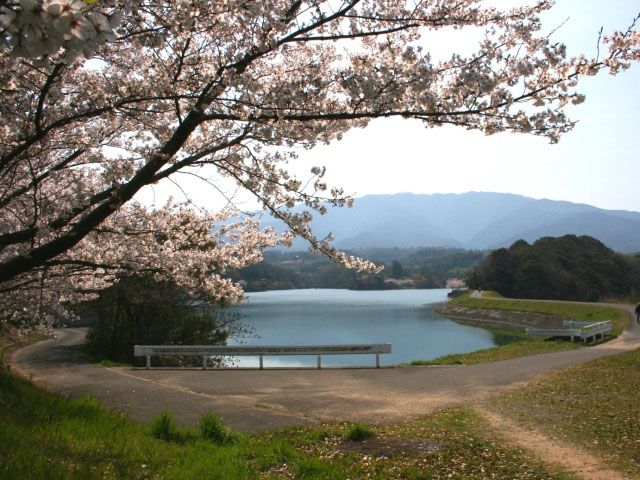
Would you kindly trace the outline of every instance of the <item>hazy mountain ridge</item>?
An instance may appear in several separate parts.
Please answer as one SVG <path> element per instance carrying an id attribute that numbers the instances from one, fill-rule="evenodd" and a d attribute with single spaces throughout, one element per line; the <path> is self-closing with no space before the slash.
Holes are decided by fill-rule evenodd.
<path id="1" fill-rule="evenodd" d="M 592 236 L 613 249 L 624 253 L 640 252 L 640 212 L 601 209 L 590 205 L 544 199 L 539 200 L 519 195 L 499 193 L 470 192 L 463 194 L 442 194 L 424 195 L 405 193 L 390 195 L 368 195 L 357 199 L 353 208 L 331 209 L 325 216 L 315 215 L 312 226 L 318 237 L 333 232 L 336 247 L 345 249 L 374 248 L 449 247 L 476 249 L 491 249 L 508 245 L 521 238 L 532 242 L 541 237 L 571 234 Z M 281 229 L 282 225 L 276 219 L 264 218 L 263 223 Z M 306 249 L 305 243 L 297 239 L 294 249 Z"/>

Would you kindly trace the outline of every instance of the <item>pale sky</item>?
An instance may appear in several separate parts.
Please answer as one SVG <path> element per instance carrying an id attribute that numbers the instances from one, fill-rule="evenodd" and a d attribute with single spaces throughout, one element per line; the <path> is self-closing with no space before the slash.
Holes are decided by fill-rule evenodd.
<path id="1" fill-rule="evenodd" d="M 461 193 L 471 191 L 490 191 L 520 194 L 532 197 L 586 203 L 609 209 L 640 210 L 640 156 L 637 151 L 640 138 L 640 64 L 614 77 L 603 74 L 580 81 L 579 91 L 587 96 L 585 103 L 569 110 L 570 117 L 580 122 L 555 145 L 550 145 L 547 139 L 519 134 L 503 133 L 488 137 L 478 132 L 454 127 L 427 129 L 417 120 L 383 119 L 372 122 L 367 128 L 349 131 L 341 141 L 303 152 L 291 169 L 304 175 L 314 164 L 327 166 L 327 184 L 342 186 L 347 193 L 355 195 L 407 192 L 430 194 L 435 193 Z M 545 29 L 549 31 L 569 18 L 553 38 L 566 44 L 570 55 L 581 52 L 595 57 L 598 32 L 602 25 L 604 32 L 626 28 L 640 11 L 640 0 L 557 0 L 556 5 L 544 18 Z M 197 204 L 214 210 L 223 203 L 209 186 L 182 180 L 181 184 Z M 179 201 L 184 198 L 176 188 L 161 185 L 155 187 L 156 202 L 171 192 Z M 243 202 L 246 196 L 238 195 L 239 206 L 247 211 L 257 208 L 250 202 Z M 148 191 L 141 199 L 150 200 Z"/>

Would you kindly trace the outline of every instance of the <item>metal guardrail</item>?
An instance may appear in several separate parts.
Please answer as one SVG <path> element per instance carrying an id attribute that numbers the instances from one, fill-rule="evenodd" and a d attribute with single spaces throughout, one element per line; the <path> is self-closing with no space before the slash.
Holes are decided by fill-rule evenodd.
<path id="1" fill-rule="evenodd" d="M 613 327 L 612 321 L 593 322 L 589 322 L 569 320 L 564 320 L 563 325 L 569 328 L 557 329 L 526 329 L 526 334 L 538 336 L 563 337 L 570 337 L 572 342 L 576 337 L 587 344 L 589 338 L 594 342 L 598 337 L 603 338 L 604 334 L 611 332 Z"/>
<path id="2" fill-rule="evenodd" d="M 569 320 L 565 320 L 563 321 L 563 325 L 564 327 L 573 328 L 580 328 L 589 326 L 594 325 L 602 322 L 597 322 L 595 323 L 591 321 L 583 321 Z"/>
<path id="3" fill-rule="evenodd" d="M 264 369 L 264 356 L 298 355 L 317 355 L 317 368 L 321 369 L 321 355 L 376 354 L 376 367 L 380 369 L 380 354 L 391 354 L 391 343 L 383 344 L 321 345 L 288 345 L 242 346 L 182 345 L 134 345 L 134 356 L 146 356 L 146 369 L 151 368 L 151 356 L 202 356 L 202 368 L 206 370 L 209 357 L 232 356 L 259 356 L 259 369 Z"/>

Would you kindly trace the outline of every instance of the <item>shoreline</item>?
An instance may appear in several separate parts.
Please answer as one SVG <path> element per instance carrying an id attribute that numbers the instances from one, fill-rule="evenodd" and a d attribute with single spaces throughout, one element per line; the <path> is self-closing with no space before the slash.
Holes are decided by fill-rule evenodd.
<path id="1" fill-rule="evenodd" d="M 555 315 L 527 312 L 505 310 L 472 308 L 452 304 L 449 302 L 438 306 L 434 310 L 435 313 L 439 314 L 459 323 L 472 324 L 476 326 L 496 328 L 507 328 L 515 331 L 524 333 L 527 328 L 561 328 L 563 319 Z"/>

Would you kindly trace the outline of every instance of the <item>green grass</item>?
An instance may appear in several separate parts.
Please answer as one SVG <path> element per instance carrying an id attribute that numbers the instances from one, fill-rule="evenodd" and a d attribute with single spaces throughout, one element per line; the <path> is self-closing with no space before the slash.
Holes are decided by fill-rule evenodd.
<path id="1" fill-rule="evenodd" d="M 185 428 L 181 428 L 175 421 L 171 412 L 167 410 L 164 410 L 153 419 L 149 426 L 151 434 L 155 438 L 169 442 L 186 443 L 194 440 L 197 438 L 197 434 L 193 429 Z"/>
<path id="2" fill-rule="evenodd" d="M 471 365 L 499 361 L 529 355 L 567 350 L 580 348 L 581 344 L 572 343 L 564 340 L 545 340 L 537 338 L 524 338 L 524 339 L 495 347 L 468 353 L 447 355 L 431 360 L 417 360 L 410 363 L 410 365 L 452 365 L 454 364 Z"/>
<path id="3" fill-rule="evenodd" d="M 540 429 L 557 438 L 578 444 L 591 451 L 607 463 L 614 465 L 630 476 L 640 477 L 640 349 L 631 352 L 600 359 L 552 373 L 535 382 L 497 397 L 493 401 L 503 412 L 521 423 Z"/>
<path id="4" fill-rule="evenodd" d="M 482 298 L 504 298 L 501 294 L 495 291 L 488 290 L 482 292 Z"/>
<path id="5" fill-rule="evenodd" d="M 374 427 L 375 437 L 363 442 L 349 442 L 346 444 L 358 453 L 346 453 L 341 449 L 346 433 L 354 426 L 350 424 L 325 425 L 326 434 L 321 442 L 315 438 L 316 427 L 307 427 L 291 430 L 295 444 L 305 451 L 318 456 L 335 458 L 343 456 L 358 466 L 357 474 L 345 471 L 342 478 L 411 479 L 440 479 L 451 478 L 460 480 L 493 478 L 500 479 L 566 479 L 575 478 L 567 473 L 545 467 L 529 455 L 520 450 L 506 446 L 499 440 L 486 422 L 470 408 L 456 407 L 412 421 L 391 425 L 383 425 Z M 388 446 L 380 450 L 370 444 Z"/>
<path id="6" fill-rule="evenodd" d="M 490 298 L 471 298 L 469 294 L 455 298 L 451 303 L 469 308 L 488 309 L 494 309 L 547 314 L 554 315 L 567 319 L 587 321 L 613 320 L 613 336 L 619 335 L 628 324 L 628 316 L 626 312 L 616 308 L 605 306 L 563 302 L 519 300 L 502 298 L 495 292 L 483 292 L 484 296 Z M 584 346 L 580 343 L 573 343 L 563 339 L 547 339 L 540 337 L 528 337 L 524 334 L 513 331 L 510 335 L 514 337 L 514 341 L 491 348 L 468 353 L 448 355 L 431 360 L 415 360 L 408 365 L 442 365 L 463 364 L 468 365 L 492 362 L 530 355 L 576 349 Z M 499 335 L 509 335 L 509 330 L 488 329 Z M 471 321 L 463 322 L 484 327 L 485 325 Z"/>
<path id="7" fill-rule="evenodd" d="M 220 441 L 218 418 L 211 416 L 204 416 L 198 428 L 177 426 L 168 413 L 161 415 L 149 425 L 134 424 L 116 412 L 106 410 L 93 398 L 71 400 L 42 390 L 23 379 L 0 369 L 0 479 L 203 479 L 251 479 L 255 478 L 340 479 L 435 478 L 484 479 L 489 472 L 497 478 L 524 479 L 570 479 L 568 475 L 545 467 L 522 452 L 497 441 L 491 430 L 472 411 L 459 408 L 438 413 L 408 423 L 365 428 L 375 432 L 375 437 L 365 442 L 350 442 L 344 439 L 351 424 L 325 424 L 250 435 L 232 432 L 233 441 Z M 368 451 L 370 442 L 428 444 L 434 447 L 427 451 L 415 451 L 404 447 L 386 452 Z"/>
<path id="8" fill-rule="evenodd" d="M 10 349 L 25 345 L 49 338 L 48 336 L 40 332 L 36 331 L 25 333 L 20 333 L 17 328 L 7 324 L 3 325 L 0 325 L 0 368 L 4 368 L 6 359 Z"/>
<path id="9" fill-rule="evenodd" d="M 150 426 L 135 424 L 114 412 L 106 411 L 97 401 L 90 398 L 71 400 L 43 391 L 25 380 L 1 371 L 0 376 L 0 460 L 0 479 L 28 478 L 33 479 L 84 479 L 113 478 L 132 479 L 155 478 L 171 479 L 214 478 L 244 479 L 257 478 L 262 470 L 280 466 L 282 443 L 254 439 L 238 434 L 238 443 L 224 445 L 204 438 L 192 429 L 184 429 L 171 424 L 171 419 L 157 420 Z M 161 429 L 170 432 L 166 440 L 157 439 L 152 432 L 158 434 Z M 297 461 L 300 455 L 296 453 L 292 460 Z"/>
<path id="10" fill-rule="evenodd" d="M 133 365 L 129 363 L 116 361 L 107 358 L 99 357 L 93 354 L 89 349 L 88 343 L 86 343 L 81 346 L 81 351 L 85 358 L 92 363 L 97 363 L 105 367 L 110 368 L 131 368 Z"/>
<path id="11" fill-rule="evenodd" d="M 132 364 L 127 363 L 123 362 L 119 362 L 108 359 L 100 359 L 94 362 L 95 363 L 96 362 L 105 367 L 110 368 L 131 368 Z"/>
<path id="12" fill-rule="evenodd" d="M 375 432 L 369 427 L 365 425 L 361 424 L 353 424 L 347 431 L 345 437 L 348 440 L 360 442 L 366 440 L 375 436 Z"/>
<path id="13" fill-rule="evenodd" d="M 236 436 L 234 432 L 224 425 L 220 417 L 214 413 L 211 412 L 201 417 L 198 423 L 199 432 L 202 437 L 218 444 L 228 444 L 236 442 Z"/>
<path id="14" fill-rule="evenodd" d="M 571 319 L 581 321 L 594 321 L 613 320 L 613 335 L 619 335 L 624 329 L 628 322 L 628 316 L 625 311 L 612 307 L 592 304 L 546 301 L 537 301 L 500 298 L 471 298 L 468 294 L 452 300 L 453 304 L 471 308 L 504 310 L 539 313 L 555 315 L 565 319 Z"/>

